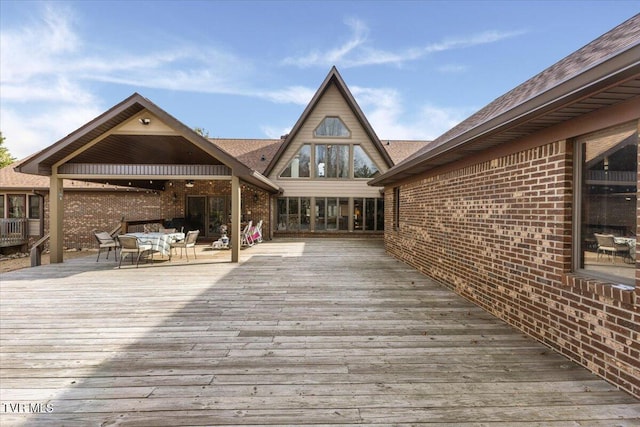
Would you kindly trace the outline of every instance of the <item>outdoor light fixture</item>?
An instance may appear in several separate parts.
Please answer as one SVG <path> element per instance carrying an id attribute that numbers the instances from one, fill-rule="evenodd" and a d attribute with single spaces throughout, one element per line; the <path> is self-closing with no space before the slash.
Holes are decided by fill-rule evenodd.
<path id="1" fill-rule="evenodd" d="M 141 124 L 146 126 L 150 124 L 151 122 L 152 121 L 148 118 L 140 118 L 139 121 Z"/>
<path id="2" fill-rule="evenodd" d="M 187 188 L 191 188 L 194 187 L 194 181 L 192 180 L 187 180 L 185 185 Z"/>

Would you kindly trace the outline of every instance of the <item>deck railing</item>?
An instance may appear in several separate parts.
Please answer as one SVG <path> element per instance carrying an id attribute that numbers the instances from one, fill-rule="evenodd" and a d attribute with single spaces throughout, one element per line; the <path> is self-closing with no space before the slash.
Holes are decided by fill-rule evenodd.
<path id="1" fill-rule="evenodd" d="M 0 221 L 0 247 L 5 247 L 22 245 L 28 243 L 28 220 L 25 218 L 2 218 Z"/>
<path id="2" fill-rule="evenodd" d="M 38 240 L 33 246 L 30 250 L 30 255 L 31 267 L 35 267 L 41 265 L 41 255 L 44 248 L 45 243 L 49 240 L 51 234 L 47 234 Z"/>

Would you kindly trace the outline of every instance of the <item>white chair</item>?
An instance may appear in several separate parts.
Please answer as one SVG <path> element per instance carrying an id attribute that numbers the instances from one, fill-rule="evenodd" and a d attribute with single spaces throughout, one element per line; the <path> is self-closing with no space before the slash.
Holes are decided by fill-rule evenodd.
<path id="1" fill-rule="evenodd" d="M 118 261 L 117 250 L 119 247 L 118 242 L 116 242 L 109 233 L 103 231 L 101 232 L 93 232 L 98 242 L 99 246 L 98 257 L 97 255 L 96 263 L 99 260 L 100 254 L 103 249 L 107 249 L 107 254 L 106 259 L 108 259 L 109 254 L 113 248 L 114 252 L 115 260 Z"/>
<path id="2" fill-rule="evenodd" d="M 182 249 L 184 249 L 186 254 L 187 262 L 189 261 L 188 256 L 188 248 L 193 248 L 194 256 L 197 260 L 196 251 L 196 244 L 197 238 L 199 234 L 199 230 L 195 230 L 193 231 L 189 231 L 185 237 L 185 239 L 171 244 L 170 255 L 170 260 L 173 251 L 176 247 L 181 249 L 180 254 L 181 259 L 182 257 Z"/>
<path id="3" fill-rule="evenodd" d="M 138 267 L 141 256 L 147 252 L 151 252 L 153 247 L 151 243 L 147 242 L 141 242 L 134 236 L 121 235 L 117 237 L 120 245 L 120 256 L 119 269 L 122 261 L 126 254 L 131 254 L 131 263 L 133 263 L 133 256 L 136 255 L 136 267 Z"/>
<path id="4" fill-rule="evenodd" d="M 242 231 L 241 234 L 241 246 L 253 246 L 254 243 L 252 238 L 250 234 L 250 232 L 252 228 L 252 221 L 249 221 L 248 223 Z"/>
<path id="5" fill-rule="evenodd" d="M 597 259 L 599 259 L 601 254 L 608 254 L 614 264 L 615 258 L 618 253 L 622 253 L 623 260 L 629 256 L 630 247 L 626 244 L 615 243 L 615 236 L 610 234 L 602 234 L 594 233 L 598 245 L 597 252 Z"/>

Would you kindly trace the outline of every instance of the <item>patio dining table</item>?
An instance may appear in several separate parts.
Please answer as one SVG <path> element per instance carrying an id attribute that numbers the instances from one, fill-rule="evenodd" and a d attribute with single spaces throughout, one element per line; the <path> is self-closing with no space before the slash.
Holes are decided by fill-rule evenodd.
<path id="1" fill-rule="evenodd" d="M 629 255 L 630 261 L 631 261 L 635 262 L 636 250 L 636 246 L 637 242 L 636 238 L 624 237 L 614 237 L 614 241 L 618 244 L 623 244 L 628 246 L 629 248 Z"/>
<path id="2" fill-rule="evenodd" d="M 170 256 L 171 244 L 177 241 L 183 240 L 185 238 L 185 234 L 180 232 L 174 233 L 152 232 L 145 233 L 141 232 L 137 232 L 133 233 L 126 233 L 130 236 L 134 236 L 142 243 L 151 244 L 152 248 L 151 251 L 158 252 L 165 256 Z"/>

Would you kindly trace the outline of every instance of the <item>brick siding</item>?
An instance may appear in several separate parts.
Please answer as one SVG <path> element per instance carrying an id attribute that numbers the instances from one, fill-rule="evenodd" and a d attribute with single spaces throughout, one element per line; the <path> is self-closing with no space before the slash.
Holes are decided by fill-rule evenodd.
<path id="1" fill-rule="evenodd" d="M 401 185 L 400 198 L 400 223 L 397 230 L 393 230 L 393 187 L 385 190 L 385 245 L 388 252 L 534 338 L 587 368 L 636 397 L 640 397 L 640 290 L 624 291 L 608 283 L 571 275 L 573 167 L 571 144 L 561 141 L 492 159 L 485 162 L 435 174 Z"/>
<path id="2" fill-rule="evenodd" d="M 231 185 L 229 181 L 217 181 L 196 181 L 193 188 L 186 189 L 183 181 L 167 183 L 166 190 L 157 192 L 143 190 L 121 191 L 65 191 L 64 199 L 63 246 L 68 249 L 97 249 L 97 243 L 92 231 L 97 230 L 111 231 L 118 225 L 123 216 L 127 219 L 161 219 L 184 218 L 187 195 L 230 195 Z M 248 220 L 252 219 L 256 222 L 263 218 L 263 232 L 267 240 L 266 232 L 269 228 L 269 194 L 250 186 L 242 184 L 242 198 L 243 216 Z M 45 214 L 45 234 L 49 232 L 49 198 L 47 193 L 44 200 Z M 31 236 L 30 245 L 39 238 Z"/>

